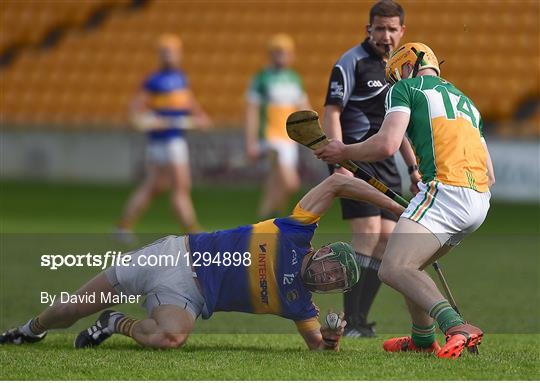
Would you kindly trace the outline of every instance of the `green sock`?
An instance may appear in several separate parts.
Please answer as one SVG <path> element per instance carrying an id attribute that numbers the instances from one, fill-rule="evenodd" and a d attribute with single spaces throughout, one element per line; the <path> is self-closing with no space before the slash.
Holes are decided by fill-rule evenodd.
<path id="1" fill-rule="evenodd" d="M 434 304 L 429 311 L 429 315 L 436 320 L 442 332 L 445 333 L 450 328 L 465 323 L 463 319 L 450 305 L 447 300 L 443 300 Z"/>
<path id="2" fill-rule="evenodd" d="M 413 342 L 417 347 L 424 348 L 430 347 L 434 343 L 435 339 L 435 325 L 433 324 L 430 326 L 420 326 L 413 323 L 412 328 L 411 337 Z"/>

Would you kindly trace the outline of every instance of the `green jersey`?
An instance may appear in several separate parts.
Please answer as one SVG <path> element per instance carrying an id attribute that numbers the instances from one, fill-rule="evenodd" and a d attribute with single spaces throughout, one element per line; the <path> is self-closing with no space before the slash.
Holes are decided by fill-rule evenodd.
<path id="1" fill-rule="evenodd" d="M 442 78 L 434 76 L 421 76 L 399 81 L 389 91 L 386 98 L 387 114 L 396 111 L 404 112 L 410 114 L 410 120 L 407 129 L 407 135 L 416 154 L 423 183 L 427 183 L 434 180 L 450 185 L 470 188 L 481 192 L 488 191 L 487 156 L 483 143 L 482 120 L 479 112 L 470 99 L 452 84 Z"/>
<path id="2" fill-rule="evenodd" d="M 268 68 L 259 72 L 254 78 L 248 92 L 248 101 L 259 105 L 260 109 L 260 121 L 259 134 L 260 138 L 268 140 L 275 139 L 282 139 L 289 140 L 285 127 L 287 118 L 292 112 L 297 111 L 300 105 L 306 101 L 306 96 L 300 76 L 294 71 L 290 69 L 282 69 Z"/>

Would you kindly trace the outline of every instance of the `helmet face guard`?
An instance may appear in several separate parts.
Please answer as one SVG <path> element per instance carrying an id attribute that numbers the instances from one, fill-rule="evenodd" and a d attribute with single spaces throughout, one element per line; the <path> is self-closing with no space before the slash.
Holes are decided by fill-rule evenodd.
<path id="1" fill-rule="evenodd" d="M 302 276 L 303 282 L 310 291 L 318 293 L 337 293 L 350 290 L 358 281 L 360 272 L 354 255 L 354 251 L 350 245 L 342 242 L 336 242 L 323 247 L 310 256 Z"/>

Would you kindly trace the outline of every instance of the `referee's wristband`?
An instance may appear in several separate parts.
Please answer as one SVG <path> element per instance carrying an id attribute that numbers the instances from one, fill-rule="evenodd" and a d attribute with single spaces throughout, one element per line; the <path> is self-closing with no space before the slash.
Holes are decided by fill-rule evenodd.
<path id="1" fill-rule="evenodd" d="M 416 164 L 414 165 L 408 166 L 408 173 L 410 176 L 413 172 L 418 170 L 418 166 Z"/>

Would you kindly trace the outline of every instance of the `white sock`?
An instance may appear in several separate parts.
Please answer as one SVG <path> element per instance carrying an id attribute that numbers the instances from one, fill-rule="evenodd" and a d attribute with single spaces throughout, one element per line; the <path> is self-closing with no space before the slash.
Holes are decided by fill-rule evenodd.
<path id="1" fill-rule="evenodd" d="M 25 324 L 19 327 L 19 329 L 23 334 L 27 336 L 34 337 L 38 336 L 41 334 L 36 334 L 31 330 L 30 325 L 33 319 L 33 318 L 29 320 Z"/>
<path id="2" fill-rule="evenodd" d="M 117 321 L 124 317 L 125 316 L 123 313 L 119 312 L 113 312 L 110 317 L 109 320 L 109 324 L 108 322 L 107 328 L 110 333 L 111 334 L 115 333 L 116 325 Z"/>

